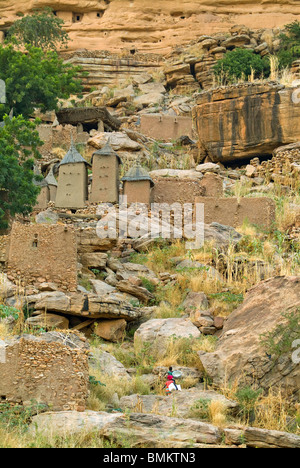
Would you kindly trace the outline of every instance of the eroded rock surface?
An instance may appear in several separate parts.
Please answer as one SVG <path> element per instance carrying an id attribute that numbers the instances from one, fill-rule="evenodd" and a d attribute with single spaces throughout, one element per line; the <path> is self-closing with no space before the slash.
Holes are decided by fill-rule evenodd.
<path id="1" fill-rule="evenodd" d="M 212 162 L 227 162 L 264 154 L 271 155 L 275 148 L 283 144 L 295 143 L 300 140 L 300 129 L 299 125 L 300 111 L 300 105 L 293 101 L 294 88 L 289 88 L 271 82 L 267 83 L 234 85 L 230 87 L 220 88 L 200 94 L 197 105 L 194 109 L 194 116 L 196 120 L 199 139 L 200 150 L 202 157 L 209 157 Z"/>
<path id="2" fill-rule="evenodd" d="M 288 392 L 296 398 L 300 387 L 300 366 L 292 361 L 292 351 L 277 358 L 269 356 L 261 341 L 261 335 L 269 332 L 284 321 L 282 314 L 294 310 L 300 306 L 300 277 L 276 277 L 267 280 L 252 288 L 248 293 L 244 302 L 229 317 L 225 324 L 215 352 L 211 353 L 199 352 L 200 358 L 206 372 L 213 380 L 215 384 L 220 385 L 227 380 L 228 382 L 239 381 L 240 385 L 247 385 L 256 384 L 264 390 L 280 388 L 284 391 Z"/>

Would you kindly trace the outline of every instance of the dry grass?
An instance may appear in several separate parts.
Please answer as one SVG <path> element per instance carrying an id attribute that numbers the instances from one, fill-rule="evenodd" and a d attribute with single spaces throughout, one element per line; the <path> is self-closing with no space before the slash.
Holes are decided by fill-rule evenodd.
<path id="1" fill-rule="evenodd" d="M 160 319 L 165 319 L 179 317 L 182 315 L 179 309 L 175 307 L 175 308 L 170 305 L 169 303 L 162 301 L 156 309 L 155 314 L 154 312 L 153 318 Z"/>
<path id="2" fill-rule="evenodd" d="M 6 428 L 0 426 L 0 448 L 23 448 L 25 443 L 24 438 L 18 431 L 10 431 Z"/>
<path id="3" fill-rule="evenodd" d="M 163 358 L 159 352 L 155 354 L 155 366 L 163 366 L 167 367 L 177 365 L 181 365 L 187 367 L 193 367 L 202 369 L 202 365 L 198 355 L 198 351 L 214 352 L 216 341 L 212 336 L 206 336 L 202 335 L 199 339 L 185 338 L 170 339 L 167 345 L 165 354 Z"/>
<path id="4" fill-rule="evenodd" d="M 293 418 L 297 413 L 299 419 L 299 409 L 296 404 L 294 408 L 285 394 L 280 391 L 275 391 L 270 389 L 267 395 L 260 398 L 257 402 L 255 406 L 256 417 L 255 426 L 272 430 L 288 432 L 290 431 L 289 420 Z M 300 435 L 300 428 L 298 424 L 298 430 L 295 432 Z"/>
<path id="5" fill-rule="evenodd" d="M 141 377 L 135 376 L 131 380 L 114 376 L 108 376 L 98 371 L 92 370 L 91 373 L 97 381 L 100 381 L 103 385 L 92 386 L 91 394 L 89 400 L 90 409 L 97 407 L 104 409 L 107 404 L 114 404 L 114 395 L 117 394 L 118 398 L 136 393 L 141 394 L 150 394 L 150 387 Z M 99 404 L 97 401 L 98 398 Z"/>
<path id="6" fill-rule="evenodd" d="M 218 400 L 212 400 L 209 405 L 209 414 L 211 423 L 219 427 L 225 427 L 227 422 L 227 409 L 223 402 Z"/>

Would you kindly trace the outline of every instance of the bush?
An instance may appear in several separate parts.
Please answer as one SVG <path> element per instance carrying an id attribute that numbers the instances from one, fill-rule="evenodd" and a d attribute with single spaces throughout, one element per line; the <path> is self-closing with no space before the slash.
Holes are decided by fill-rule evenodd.
<path id="1" fill-rule="evenodd" d="M 239 404 L 240 409 L 239 414 L 241 416 L 247 421 L 253 422 L 255 419 L 255 407 L 258 397 L 262 394 L 262 389 L 256 390 L 249 386 L 247 386 L 240 389 L 236 392 L 235 396 Z"/>
<path id="2" fill-rule="evenodd" d="M 279 64 L 279 68 L 291 67 L 292 62 L 300 58 L 300 21 L 294 21 L 294 22 L 285 26 L 285 32 L 280 35 L 281 42 L 280 51 L 278 52 Z"/>
<path id="3" fill-rule="evenodd" d="M 26 118 L 31 116 L 36 108 L 44 112 L 48 110 L 57 110 L 59 99 L 68 99 L 71 94 L 77 94 L 82 92 L 82 87 L 78 75 L 81 67 L 75 67 L 69 64 L 64 64 L 56 52 L 52 51 L 44 53 L 42 49 L 29 46 L 26 53 L 14 49 L 12 45 L 5 47 L 0 45 L 0 79 L 6 83 L 6 105 L 0 103 L 0 119 L 13 108 L 15 116 L 21 114 Z"/>
<path id="4" fill-rule="evenodd" d="M 40 189 L 33 184 L 34 174 L 33 170 L 34 160 L 40 157 L 38 148 L 42 143 L 35 128 L 35 123 L 24 120 L 21 116 L 11 119 L 7 116 L 4 118 L 5 126 L 0 128 L 0 145 L 1 149 L 0 158 L 0 229 L 6 229 L 8 225 L 8 218 L 20 214 L 26 214 L 30 213 L 35 203 Z"/>
<path id="5" fill-rule="evenodd" d="M 43 10 L 38 10 L 30 15 L 27 15 L 17 21 L 9 28 L 7 36 L 7 42 L 12 42 L 16 45 L 23 46 L 28 44 L 35 47 L 39 47 L 45 50 L 55 50 L 59 47 L 67 46 L 69 38 L 68 34 L 63 29 L 64 22 L 61 18 L 56 17 L 50 8 L 46 8 Z"/>
<path id="6" fill-rule="evenodd" d="M 262 346 L 265 346 L 266 351 L 273 360 L 277 359 L 284 354 L 292 352 L 292 345 L 293 341 L 297 339 L 300 335 L 300 309 L 296 309 L 296 310 L 282 314 L 283 323 L 281 323 L 269 332 L 261 335 L 260 337 Z"/>
<path id="7" fill-rule="evenodd" d="M 262 76 L 268 77 L 270 74 L 270 66 L 268 58 L 264 58 L 250 50 L 237 48 L 237 49 L 226 53 L 223 59 L 219 60 L 213 69 L 216 77 L 223 77 L 224 84 L 228 84 L 240 79 L 247 80 L 250 75 L 254 72 L 254 78 L 259 78 Z"/>
<path id="8" fill-rule="evenodd" d="M 14 320 L 17 320 L 19 317 L 20 311 L 17 309 L 16 308 L 2 305 L 0 305 L 0 318 L 4 319 L 6 318 L 13 317 Z"/>

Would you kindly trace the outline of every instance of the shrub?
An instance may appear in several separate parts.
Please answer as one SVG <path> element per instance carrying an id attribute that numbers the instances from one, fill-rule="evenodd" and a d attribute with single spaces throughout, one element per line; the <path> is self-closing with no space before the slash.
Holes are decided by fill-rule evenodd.
<path id="1" fill-rule="evenodd" d="M 300 21 L 294 21 L 294 22 L 285 26 L 285 32 L 280 35 L 281 43 L 280 51 L 278 52 L 279 64 L 280 68 L 290 67 L 293 61 L 300 58 Z"/>
<path id="2" fill-rule="evenodd" d="M 246 79 L 254 73 L 254 78 L 259 78 L 262 76 L 268 77 L 270 73 L 270 64 L 268 59 L 264 58 L 250 50 L 237 48 L 237 49 L 226 53 L 223 59 L 219 60 L 213 69 L 216 77 L 224 76 L 225 85 L 240 79 L 248 80 Z"/>
<path id="3" fill-rule="evenodd" d="M 0 117 L 9 112 L 13 107 L 15 116 L 21 114 L 26 118 L 31 116 L 36 108 L 44 112 L 48 110 L 57 110 L 59 99 L 68 99 L 71 94 L 77 94 L 82 92 L 81 82 L 77 78 L 81 67 L 75 67 L 70 64 L 65 64 L 55 51 L 51 51 L 45 52 L 39 48 L 28 46 L 26 53 L 14 49 L 12 45 L 6 46 L 0 45 L 0 79 L 6 82 L 6 105 L 0 104 Z"/>
<path id="4" fill-rule="evenodd" d="M 282 314 L 283 323 L 281 323 L 269 332 L 261 335 L 260 337 L 261 343 L 265 348 L 267 353 L 275 360 L 286 353 L 291 352 L 292 348 L 292 344 L 294 340 L 300 336 L 300 309 L 296 309 L 296 310 Z"/>
<path id="5" fill-rule="evenodd" d="M 12 317 L 16 320 L 19 318 L 20 311 L 17 309 L 16 308 L 3 305 L 0 305 L 0 318 L 5 319 L 5 318 Z"/>
<path id="6" fill-rule="evenodd" d="M 17 21 L 9 28 L 7 36 L 7 41 L 12 42 L 16 45 L 22 46 L 30 44 L 35 47 L 39 47 L 45 50 L 55 50 L 64 46 L 66 47 L 69 39 L 68 35 L 63 28 L 64 22 L 61 18 L 56 17 L 50 8 L 46 8 L 43 10 L 38 10 L 29 15 L 27 15 Z"/>
<path id="7" fill-rule="evenodd" d="M 42 143 L 35 128 L 35 123 L 24 120 L 21 116 L 11 119 L 7 116 L 4 118 L 5 126 L 0 128 L 0 145 L 1 149 L 0 160 L 0 229 L 6 229 L 8 224 L 8 218 L 17 214 L 26 214 L 30 213 L 35 203 L 40 189 L 33 184 L 34 174 L 33 170 L 34 160 L 40 157 L 38 148 Z"/>
<path id="8" fill-rule="evenodd" d="M 251 386 L 247 386 L 240 389 L 236 392 L 235 397 L 237 399 L 240 408 L 239 415 L 243 417 L 247 421 L 253 421 L 255 418 L 255 405 L 259 396 L 261 395 L 262 391 L 261 389 L 255 391 Z"/>

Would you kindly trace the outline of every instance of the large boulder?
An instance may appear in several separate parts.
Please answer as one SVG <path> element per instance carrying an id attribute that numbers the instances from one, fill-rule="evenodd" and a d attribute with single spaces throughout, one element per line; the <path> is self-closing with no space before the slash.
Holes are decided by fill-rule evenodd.
<path id="1" fill-rule="evenodd" d="M 35 303 L 34 307 L 37 310 L 44 310 L 69 316 L 78 316 L 83 318 L 96 319 L 102 318 L 105 319 L 124 319 L 127 321 L 135 320 L 141 317 L 142 313 L 140 309 L 134 307 L 129 303 L 124 300 L 106 294 L 102 296 L 98 296 L 94 294 L 88 294 L 72 293 L 67 295 L 62 292 L 54 291 L 56 292 L 42 293 L 37 295 L 36 300 L 34 297 L 24 303 Z"/>
<path id="2" fill-rule="evenodd" d="M 147 413 L 156 412 L 154 413 L 169 416 L 174 416 L 174 412 L 176 412 L 176 417 L 185 418 L 193 417 L 192 415 L 193 407 L 200 401 L 204 401 L 208 402 L 215 401 L 221 402 L 225 409 L 232 414 L 236 414 L 238 409 L 238 403 L 228 399 L 225 396 L 213 391 L 207 391 L 195 388 L 194 389 L 178 391 L 173 393 L 173 399 L 166 395 L 137 395 L 123 396 L 120 400 L 120 407 L 123 411 L 127 410 L 133 412 L 138 410 Z M 177 384 L 180 384 L 179 379 Z"/>
<path id="3" fill-rule="evenodd" d="M 193 325 L 190 320 L 183 318 L 170 318 L 168 319 L 152 319 L 142 324 L 136 332 L 134 338 L 135 346 L 138 347 L 143 344 L 150 343 L 154 351 L 158 352 L 161 356 L 165 354 L 169 340 L 173 338 L 199 338 L 201 334 L 197 327 Z"/>
<path id="4" fill-rule="evenodd" d="M 102 412 L 96 412 L 92 411 L 80 412 L 71 411 L 63 412 L 44 413 L 34 417 L 29 432 L 33 435 L 41 434 L 46 436 L 54 433 L 60 435 L 85 433 L 98 431 L 99 436 L 120 439 L 130 441 L 137 447 L 149 446 L 154 447 L 161 447 L 161 444 L 177 447 L 189 447 L 195 444 L 219 445 L 222 441 L 222 434 L 221 430 L 211 424 L 187 419 L 172 418 L 160 415 L 137 413 L 125 415 L 121 413 L 114 414 Z"/>
<path id="5" fill-rule="evenodd" d="M 60 329 L 64 330 L 69 328 L 69 320 L 65 317 L 58 315 L 54 314 L 42 313 L 39 315 L 27 318 L 26 323 L 29 327 L 36 328 L 43 328 L 47 330 L 52 329 Z"/>
<path id="6" fill-rule="evenodd" d="M 5 299 L 11 297 L 15 294 L 17 290 L 17 286 L 9 280 L 8 279 L 6 274 L 2 274 L 1 272 L 0 277 L 0 297 L 1 299 Z"/>
<path id="7" fill-rule="evenodd" d="M 285 322 L 282 314 L 300 307 L 300 277 L 275 277 L 261 283 L 249 291 L 244 302 L 231 314 L 226 322 L 215 352 L 211 353 L 199 352 L 200 359 L 206 372 L 216 385 L 221 385 L 225 382 L 237 382 L 241 385 L 247 385 L 256 384 L 261 388 L 266 390 L 279 388 L 292 394 L 297 398 L 300 386 L 300 365 L 293 362 L 292 357 L 293 350 L 278 357 L 268 355 L 267 351 L 261 340 L 261 335 L 272 331 L 280 324 Z"/>
<path id="8" fill-rule="evenodd" d="M 107 320 L 98 322 L 95 330 L 95 334 L 106 341 L 117 342 L 123 339 L 127 323 L 123 318 L 118 320 Z"/>
<path id="9" fill-rule="evenodd" d="M 191 448 L 224 448 L 224 443 L 228 446 L 243 445 L 247 447 L 282 448 L 300 448 L 300 437 L 294 434 L 283 432 L 255 428 L 237 429 L 227 428 L 223 430 L 211 424 L 190 419 L 185 419 L 153 414 L 135 413 L 112 413 L 89 411 L 82 412 L 72 411 L 62 411 L 40 414 L 33 417 L 29 430 L 29 435 L 47 437 L 55 435 L 63 436 L 93 433 L 97 432 L 101 438 L 119 439 L 131 442 L 134 447 L 150 447 Z"/>
<path id="10" fill-rule="evenodd" d="M 252 83 L 240 85 L 235 85 L 201 93 L 198 99 L 197 105 L 193 110 L 198 132 L 200 150 L 204 160 L 207 156 L 214 162 L 224 162 L 253 157 L 272 153 L 275 148 L 283 144 L 293 143 L 300 140 L 300 128 L 299 124 L 300 112 L 300 106 L 295 103 L 293 99 L 294 88 L 285 88 L 284 86 L 272 83 Z"/>
<path id="11" fill-rule="evenodd" d="M 93 348 L 90 354 L 89 359 L 89 365 L 92 370 L 99 371 L 101 374 L 106 375 L 111 377 L 115 377 L 120 379 L 131 380 L 131 377 L 122 363 L 117 360 L 114 356 L 107 352 L 97 348 Z"/>

